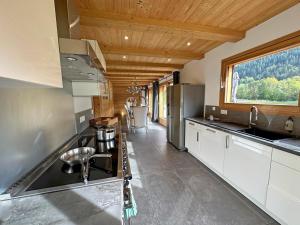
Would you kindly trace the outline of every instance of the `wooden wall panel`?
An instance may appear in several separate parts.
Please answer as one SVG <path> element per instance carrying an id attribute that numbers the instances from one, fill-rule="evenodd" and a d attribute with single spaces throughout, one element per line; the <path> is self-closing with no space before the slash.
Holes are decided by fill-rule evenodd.
<path id="1" fill-rule="evenodd" d="M 92 101 L 95 118 L 102 117 L 113 117 L 115 113 L 114 112 L 114 107 L 113 88 L 111 82 L 109 82 L 108 85 L 108 96 L 93 96 Z"/>
<path id="2" fill-rule="evenodd" d="M 124 105 L 126 101 L 127 98 L 132 96 L 131 94 L 127 92 L 127 86 L 114 86 L 114 100 L 113 98 L 115 113 L 117 114 L 121 114 L 123 111 L 123 114 L 125 114 L 125 110 Z"/>

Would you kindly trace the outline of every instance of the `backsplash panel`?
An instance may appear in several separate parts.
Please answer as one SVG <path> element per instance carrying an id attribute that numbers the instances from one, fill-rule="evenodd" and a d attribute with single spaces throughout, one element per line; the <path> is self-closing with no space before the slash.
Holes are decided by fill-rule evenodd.
<path id="1" fill-rule="evenodd" d="M 208 118 L 210 114 L 217 118 L 221 118 L 219 119 L 226 122 L 231 122 L 240 124 L 248 126 L 249 122 L 249 113 L 251 112 L 242 112 L 230 110 L 227 110 L 227 115 L 225 115 L 221 114 L 221 108 L 218 106 L 206 105 L 205 108 L 205 117 Z M 256 122 L 256 126 L 262 129 L 278 132 L 283 133 L 290 133 L 286 131 L 285 132 L 284 127 L 285 123 L 289 116 L 275 115 L 267 115 L 263 114 L 260 112 L 258 112 L 258 119 Z M 298 136 L 300 136 L 300 117 L 292 117 L 294 121 L 294 129 L 292 133 L 291 134 Z M 215 110 L 213 110 L 213 107 L 215 107 Z"/>
<path id="2" fill-rule="evenodd" d="M 87 109 L 89 110 L 80 111 L 82 112 L 75 113 L 76 129 L 77 133 L 81 133 L 82 132 L 89 127 L 89 121 L 92 117 L 92 109 Z M 83 117 L 86 119 L 82 122 L 80 120 L 80 118 Z"/>
<path id="3" fill-rule="evenodd" d="M 0 88 L 0 103 L 1 107 L 0 114 L 0 151 L 1 155 L 0 160 L 0 193 L 4 192 L 8 187 L 21 178 L 68 140 L 75 135 L 75 123 L 73 101 L 71 91 L 71 84 L 68 82 L 64 82 L 64 88 Z"/>

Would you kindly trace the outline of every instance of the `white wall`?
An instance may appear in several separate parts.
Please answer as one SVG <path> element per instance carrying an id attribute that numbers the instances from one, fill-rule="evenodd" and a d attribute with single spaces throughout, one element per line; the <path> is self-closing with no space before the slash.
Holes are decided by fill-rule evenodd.
<path id="1" fill-rule="evenodd" d="M 74 113 L 76 113 L 87 110 L 92 108 L 92 103 L 91 98 L 93 97 L 73 97 L 74 109 Z"/>
<path id="2" fill-rule="evenodd" d="M 205 54 L 205 58 L 201 60 L 193 61 L 185 65 L 184 69 L 181 70 L 181 81 L 185 82 L 189 81 L 193 83 L 205 83 L 206 87 L 205 101 L 207 105 L 219 105 L 219 95 L 220 83 L 221 63 L 222 59 L 226 58 L 233 55 L 257 46 L 293 32 L 300 30 L 300 4 L 297 5 L 272 18 L 265 22 L 247 31 L 246 36 L 243 40 L 235 43 L 226 43 L 216 48 Z"/>
<path id="3" fill-rule="evenodd" d="M 204 68 L 203 61 L 204 60 L 194 60 L 190 62 L 186 64 L 185 64 L 184 68 L 180 71 L 181 73 L 180 82 L 183 83 L 202 84 L 206 83 L 205 82 L 205 78 L 203 75 Z"/>

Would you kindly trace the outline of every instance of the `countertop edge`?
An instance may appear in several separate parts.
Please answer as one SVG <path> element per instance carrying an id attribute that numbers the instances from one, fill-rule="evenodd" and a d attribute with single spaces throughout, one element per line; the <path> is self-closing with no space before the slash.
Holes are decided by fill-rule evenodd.
<path id="1" fill-rule="evenodd" d="M 215 125 L 210 123 L 210 121 L 206 120 L 203 118 L 195 118 L 192 117 L 184 119 L 187 120 L 201 124 L 218 130 L 232 134 L 237 136 L 242 137 L 249 140 L 258 142 L 258 143 L 266 145 L 276 149 L 280 150 L 296 155 L 300 156 L 300 147 L 299 150 L 293 149 L 286 147 L 285 146 L 289 144 L 281 144 L 277 142 L 270 142 L 263 139 L 238 132 L 224 127 L 223 128 L 221 124 L 219 125 Z M 218 121 L 214 121 L 215 123 Z M 297 148 L 296 145 L 295 148 Z"/>

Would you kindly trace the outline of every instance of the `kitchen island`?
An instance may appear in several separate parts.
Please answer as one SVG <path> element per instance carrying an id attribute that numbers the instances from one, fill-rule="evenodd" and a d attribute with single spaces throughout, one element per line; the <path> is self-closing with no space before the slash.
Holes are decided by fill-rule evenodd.
<path id="1" fill-rule="evenodd" d="M 50 224 L 69 225 L 73 224 L 92 225 L 122 225 L 123 195 L 123 185 L 122 181 L 116 181 L 102 184 L 97 184 L 55 192 L 22 197 L 4 201 L 0 201 L 0 224 L 5 225 L 46 225 Z"/>

